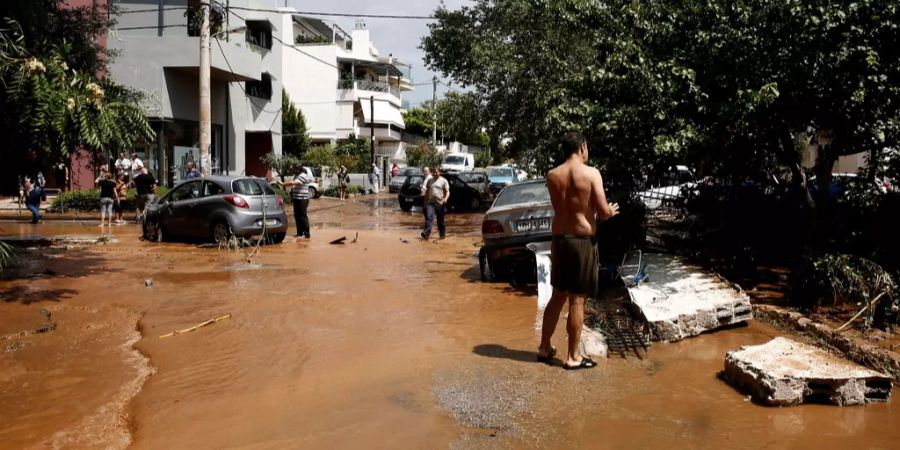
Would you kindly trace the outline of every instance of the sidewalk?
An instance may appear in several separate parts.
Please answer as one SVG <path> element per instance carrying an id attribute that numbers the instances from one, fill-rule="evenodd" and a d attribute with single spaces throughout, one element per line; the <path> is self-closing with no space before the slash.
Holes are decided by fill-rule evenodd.
<path id="1" fill-rule="evenodd" d="M 60 212 L 48 212 L 48 210 L 56 196 L 48 196 L 46 201 L 41 201 L 41 208 L 42 220 L 79 220 L 97 218 L 99 213 L 97 212 L 72 211 Z M 20 208 L 15 197 L 5 197 L 0 199 L 0 220 L 31 220 L 31 213 L 23 204 Z"/>

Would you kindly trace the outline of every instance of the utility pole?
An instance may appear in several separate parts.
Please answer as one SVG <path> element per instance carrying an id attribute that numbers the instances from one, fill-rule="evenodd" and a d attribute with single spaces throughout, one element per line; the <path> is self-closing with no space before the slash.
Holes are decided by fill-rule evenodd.
<path id="1" fill-rule="evenodd" d="M 375 124 L 374 109 L 374 96 L 370 96 L 370 132 L 370 143 L 371 163 L 374 164 L 375 162 L 375 147 L 374 128 Z"/>
<path id="2" fill-rule="evenodd" d="M 211 141 L 211 106 L 210 83 L 210 0 L 201 0 L 200 5 L 202 16 L 200 31 L 199 60 L 199 136 L 200 168 L 202 175 L 208 175 L 211 167 L 210 147 Z"/>
<path id="3" fill-rule="evenodd" d="M 432 143 L 434 148 L 438 147 L 437 146 L 437 123 L 436 100 L 437 78 L 436 75 L 433 78 L 433 93 L 432 108 L 433 124 Z"/>

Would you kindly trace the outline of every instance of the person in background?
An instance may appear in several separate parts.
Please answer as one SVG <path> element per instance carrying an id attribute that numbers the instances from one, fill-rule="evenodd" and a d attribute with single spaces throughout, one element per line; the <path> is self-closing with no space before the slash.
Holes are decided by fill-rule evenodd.
<path id="1" fill-rule="evenodd" d="M 97 183 L 100 189 L 100 209 L 101 219 L 100 221 L 101 235 L 104 235 L 104 226 L 108 225 L 110 235 L 113 216 L 113 209 L 114 205 L 118 200 L 118 194 L 116 188 L 116 184 L 112 179 L 111 174 L 107 174 L 101 177 Z M 119 173 L 116 177 L 120 176 L 124 178 L 124 174 Z"/>
<path id="2" fill-rule="evenodd" d="M 132 152 L 131 157 L 131 180 L 133 181 L 137 176 L 141 174 L 144 167 L 143 163 L 138 157 L 137 152 Z"/>
<path id="3" fill-rule="evenodd" d="M 344 165 L 341 165 L 337 175 L 339 184 L 340 199 L 343 201 L 347 195 L 347 189 L 349 181 L 349 177 L 347 169 Z"/>
<path id="4" fill-rule="evenodd" d="M 62 192 L 67 192 L 69 189 L 70 180 L 69 179 L 69 170 L 66 164 L 63 159 L 60 159 L 58 163 L 54 165 L 55 175 L 56 182 L 59 186 Z"/>
<path id="5" fill-rule="evenodd" d="M 372 163 L 370 172 L 369 176 L 371 184 L 372 184 L 374 193 L 378 194 L 380 190 L 380 171 L 375 163 Z"/>
<path id="6" fill-rule="evenodd" d="M 37 224 L 41 218 L 40 209 L 41 199 L 43 195 L 43 189 L 38 185 L 33 184 L 30 179 L 31 178 L 25 177 L 25 204 L 27 208 L 32 214 L 31 224 Z"/>
<path id="7" fill-rule="evenodd" d="M 201 177 L 201 175 L 200 171 L 195 168 L 194 165 L 193 161 L 188 161 L 186 167 L 186 174 L 185 179 L 191 179 Z"/>
<path id="8" fill-rule="evenodd" d="M 392 177 L 396 177 L 399 173 L 400 172 L 400 168 L 397 163 L 393 163 L 393 165 L 391 169 L 391 175 Z"/>
<path id="9" fill-rule="evenodd" d="M 125 177 L 126 184 L 130 181 L 130 174 L 132 166 L 132 162 L 127 158 L 124 152 L 121 152 L 118 159 L 115 162 L 115 174 L 122 173 Z"/>
<path id="10" fill-rule="evenodd" d="M 432 170 L 433 175 L 426 185 L 426 192 L 423 200 L 425 212 L 425 224 L 421 236 L 423 240 L 429 239 L 432 229 L 433 222 L 436 220 L 440 239 L 446 238 L 446 229 L 444 221 L 446 209 L 446 205 L 450 195 L 449 184 L 446 178 L 441 177 L 440 171 L 440 167 L 436 165 Z"/>
<path id="11" fill-rule="evenodd" d="M 426 197 L 427 193 L 427 186 L 432 177 L 431 173 L 430 168 L 426 166 L 422 170 L 424 177 L 420 190 L 420 194 L 422 195 L 423 199 L 423 207 L 422 209 L 423 217 L 427 219 L 427 212 L 425 208 L 425 203 L 427 199 Z"/>
<path id="12" fill-rule="evenodd" d="M 310 226 L 307 212 L 310 199 L 309 185 L 313 180 L 305 171 L 301 171 L 300 174 L 296 175 L 293 180 L 289 180 L 284 183 L 284 187 L 291 187 L 290 193 L 294 212 L 294 216 L 296 227 L 296 237 L 310 239 Z"/>
<path id="13" fill-rule="evenodd" d="M 41 198 L 42 202 L 47 200 L 46 195 L 46 193 L 44 189 L 46 185 L 46 181 L 45 177 L 41 171 L 39 171 L 36 178 L 37 186 L 41 188 Z"/>
<path id="14" fill-rule="evenodd" d="M 141 223 L 146 206 L 155 201 L 156 183 L 155 178 L 148 171 L 146 167 L 142 169 L 140 174 L 135 178 L 134 182 L 137 193 L 136 200 L 137 211 L 136 220 Z"/>
<path id="15" fill-rule="evenodd" d="M 116 216 L 115 221 L 116 225 L 121 225 L 125 223 L 123 216 L 123 210 L 124 202 L 127 197 L 128 185 L 124 180 L 124 175 L 118 173 L 115 180 L 116 186 L 116 201 L 114 205 L 114 211 Z"/>

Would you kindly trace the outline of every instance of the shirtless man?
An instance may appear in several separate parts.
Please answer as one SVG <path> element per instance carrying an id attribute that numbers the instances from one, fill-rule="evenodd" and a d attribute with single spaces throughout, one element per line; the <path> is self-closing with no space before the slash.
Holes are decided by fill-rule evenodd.
<path id="1" fill-rule="evenodd" d="M 569 312 L 567 323 L 568 343 L 568 355 L 563 367 L 568 370 L 591 368 L 596 367 L 596 362 L 579 354 L 579 348 L 584 317 L 584 305 L 586 297 L 596 297 L 599 265 L 596 241 L 596 215 L 603 221 L 618 214 L 618 205 L 607 203 L 601 175 L 598 170 L 587 165 L 588 157 L 588 147 L 582 135 L 576 132 L 567 132 L 562 139 L 562 148 L 567 158 L 565 162 L 548 173 L 547 183 L 554 212 L 552 228 L 551 259 L 552 263 L 551 280 L 553 294 L 543 314 L 542 335 L 537 357 L 538 361 L 551 364 L 556 351 L 550 344 L 563 307 L 568 300 Z"/>

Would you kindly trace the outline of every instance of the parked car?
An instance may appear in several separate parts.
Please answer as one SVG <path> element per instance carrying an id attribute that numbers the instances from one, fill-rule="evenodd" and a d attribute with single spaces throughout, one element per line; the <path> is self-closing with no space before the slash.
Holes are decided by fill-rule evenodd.
<path id="1" fill-rule="evenodd" d="M 286 235 L 288 223 L 282 199 L 264 179 L 251 177 L 207 176 L 178 182 L 171 190 L 149 206 L 146 212 L 143 225 L 143 234 L 146 240 L 157 241 L 165 237 L 206 238 L 219 243 L 226 241 L 232 235 L 244 237 L 266 233 L 270 242 L 281 243 Z"/>
<path id="2" fill-rule="evenodd" d="M 466 184 L 458 176 L 451 174 L 442 174 L 443 177 L 447 179 L 450 187 L 450 198 L 447 207 L 448 210 L 480 210 L 485 203 L 482 200 L 480 192 Z M 410 211 L 413 206 L 423 206 L 423 196 L 421 193 L 422 184 L 425 176 L 421 175 L 413 175 L 407 178 L 398 196 L 398 200 L 403 211 Z"/>
<path id="3" fill-rule="evenodd" d="M 316 176 L 314 171 L 311 167 L 305 166 L 301 169 L 314 181 L 308 185 L 311 198 L 319 198 L 323 192 L 320 188 L 321 177 Z M 276 172 L 270 182 L 272 184 L 282 187 L 283 184 L 279 176 L 278 177 Z M 285 176 L 285 180 L 293 180 L 296 176 Z"/>
<path id="4" fill-rule="evenodd" d="M 672 167 L 647 190 L 643 191 L 638 194 L 648 209 L 654 209 L 673 204 L 682 200 L 682 196 L 695 189 L 697 184 L 693 173 L 687 166 L 679 165 Z"/>
<path id="5" fill-rule="evenodd" d="M 461 172 L 457 176 L 464 182 L 481 193 L 482 200 L 486 203 L 491 202 L 493 195 L 491 189 L 490 181 L 486 170 L 479 169 L 467 172 Z"/>
<path id="6" fill-rule="evenodd" d="M 397 176 L 392 177 L 389 186 L 389 193 L 399 193 L 402 187 L 408 176 L 415 175 L 422 175 L 422 170 L 416 167 L 409 167 L 409 166 L 401 169 Z"/>
<path id="7" fill-rule="evenodd" d="M 506 186 L 519 181 L 518 175 L 515 167 L 507 166 L 494 166 L 487 169 L 489 180 L 490 180 L 492 193 L 496 195 Z"/>
<path id="8" fill-rule="evenodd" d="M 509 185 L 500 192 L 490 209 L 485 214 L 482 225 L 482 235 L 484 243 L 479 259 L 482 275 L 486 278 L 492 279 L 509 274 L 518 267 L 525 265 L 533 269 L 534 265 L 534 256 L 525 246 L 531 242 L 551 241 L 551 226 L 554 213 L 545 179 L 539 179 Z"/>
<path id="9" fill-rule="evenodd" d="M 855 173 L 832 173 L 832 178 L 828 193 L 828 198 L 832 200 L 842 195 L 846 190 L 852 186 L 864 186 L 867 182 L 871 188 L 879 193 L 884 194 L 892 190 L 890 183 L 876 177 L 868 179 L 859 176 Z M 811 192 L 816 193 L 819 187 L 817 181 L 817 176 L 814 175 L 808 178 L 808 184 Z"/>

